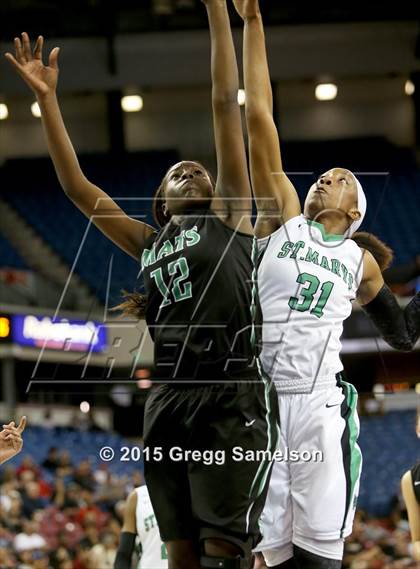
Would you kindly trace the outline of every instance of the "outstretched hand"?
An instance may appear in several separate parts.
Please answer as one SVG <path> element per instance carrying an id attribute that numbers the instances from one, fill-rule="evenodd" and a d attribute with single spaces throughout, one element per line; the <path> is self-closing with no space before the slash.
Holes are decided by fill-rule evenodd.
<path id="1" fill-rule="evenodd" d="M 27 84 L 38 97 L 48 95 L 56 90 L 58 78 L 58 62 L 59 48 L 55 47 L 49 54 L 49 61 L 47 66 L 44 65 L 42 59 L 42 52 L 44 40 L 42 36 L 39 36 L 32 51 L 28 34 L 25 31 L 22 35 L 22 42 L 17 36 L 14 40 L 15 50 L 15 56 L 8 52 L 4 55 Z"/>
<path id="2" fill-rule="evenodd" d="M 13 421 L 6 425 L 3 425 L 3 429 L 0 433 L 0 464 L 16 455 L 22 450 L 23 444 L 22 434 L 26 426 L 26 418 L 24 415 L 20 421 L 19 425 L 16 427 Z"/>
<path id="3" fill-rule="evenodd" d="M 259 2 L 258 0 L 233 0 L 234 5 L 237 12 L 241 18 L 245 20 L 245 19 L 254 18 L 260 13 Z"/>

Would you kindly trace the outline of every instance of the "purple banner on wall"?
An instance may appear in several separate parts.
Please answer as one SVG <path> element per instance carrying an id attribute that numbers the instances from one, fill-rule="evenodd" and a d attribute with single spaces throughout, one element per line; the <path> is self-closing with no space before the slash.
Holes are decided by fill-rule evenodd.
<path id="1" fill-rule="evenodd" d="M 90 321 L 62 318 L 56 318 L 55 320 L 49 316 L 30 315 L 12 315 L 12 337 L 14 342 L 23 346 L 61 350 L 73 352 L 103 352 L 107 347 L 107 331 L 105 325 L 97 321 L 89 320 Z"/>

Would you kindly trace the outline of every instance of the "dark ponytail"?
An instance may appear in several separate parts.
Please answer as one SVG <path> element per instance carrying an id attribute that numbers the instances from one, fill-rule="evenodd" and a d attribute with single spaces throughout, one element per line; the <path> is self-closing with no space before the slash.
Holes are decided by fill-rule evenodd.
<path id="1" fill-rule="evenodd" d="M 115 306 L 110 309 L 112 311 L 119 311 L 123 314 L 120 315 L 131 319 L 144 319 L 145 317 L 147 305 L 147 295 L 145 295 L 136 291 L 132 292 L 129 292 L 125 290 L 121 290 L 122 294 L 123 300 L 119 305 Z"/>
<path id="2" fill-rule="evenodd" d="M 356 232 L 352 237 L 352 238 L 360 248 L 369 251 L 373 256 L 377 262 L 382 272 L 388 268 L 391 264 L 394 256 L 392 249 L 389 247 L 376 236 L 367 232 Z"/>

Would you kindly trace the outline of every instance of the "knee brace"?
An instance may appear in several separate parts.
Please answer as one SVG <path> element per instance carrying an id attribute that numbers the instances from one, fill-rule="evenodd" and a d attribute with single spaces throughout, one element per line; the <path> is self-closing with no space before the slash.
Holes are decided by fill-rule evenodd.
<path id="1" fill-rule="evenodd" d="M 216 557 L 210 557 L 206 555 L 202 555 L 200 558 L 200 565 L 202 569 L 251 569 L 251 559 L 238 556 L 234 558 Z"/>
<path id="2" fill-rule="evenodd" d="M 202 528 L 200 531 L 200 540 L 201 554 L 202 556 L 200 560 L 201 566 L 206 569 L 211 569 L 214 567 L 220 569 L 250 569 L 252 566 L 252 562 L 254 557 L 252 553 L 254 542 L 252 537 L 246 537 L 244 541 L 241 536 L 226 534 L 219 530 L 214 528 Z M 233 544 L 240 550 L 240 554 L 235 557 L 211 557 L 205 553 L 204 546 L 205 539 L 217 539 L 221 541 L 226 541 Z M 215 565 L 212 560 L 218 559 L 221 564 L 219 565 Z M 228 564 L 233 562 L 237 564 Z M 203 563 L 207 563 L 207 565 L 203 565 Z"/>
<path id="3" fill-rule="evenodd" d="M 211 528 L 202 528 L 200 532 L 200 541 L 202 554 L 200 560 L 201 568 L 206 569 L 252 569 L 254 556 L 252 555 L 253 540 L 250 536 L 245 541 L 239 537 L 225 534 L 217 529 Z M 205 554 L 204 545 L 204 541 L 207 539 L 217 539 L 234 544 L 242 553 L 234 558 L 209 556 Z"/>
<path id="4" fill-rule="evenodd" d="M 294 554 L 294 558 L 298 569 L 341 569 L 342 565 L 342 561 L 319 556 L 301 548 L 295 545 L 293 547 Z"/>

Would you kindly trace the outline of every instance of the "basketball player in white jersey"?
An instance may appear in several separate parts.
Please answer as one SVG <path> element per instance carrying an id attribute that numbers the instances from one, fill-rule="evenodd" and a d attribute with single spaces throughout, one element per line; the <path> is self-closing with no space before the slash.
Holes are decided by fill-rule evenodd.
<path id="1" fill-rule="evenodd" d="M 283 170 L 278 135 L 273 118 L 273 100 L 265 47 L 263 25 L 257 0 L 234 0 L 237 11 L 244 20 L 244 72 L 252 183 L 258 209 L 256 232 L 262 254 L 258 276 L 260 299 L 263 312 L 263 339 L 262 366 L 277 386 L 280 414 L 282 451 L 318 451 L 318 461 L 275 461 L 266 504 L 260 523 L 263 540 L 258 546 L 269 568 L 335 569 L 341 566 L 344 538 L 351 533 L 358 491 L 362 460 L 358 445 L 359 423 L 356 409 L 357 393 L 354 387 L 345 381 L 340 356 L 343 322 L 351 313 L 353 301 L 357 298 L 387 341 L 396 349 L 411 350 L 418 339 L 420 324 L 420 295 L 416 296 L 403 312 L 384 282 L 381 270 L 389 263 L 390 252 L 378 239 L 359 234 L 375 255 L 361 247 L 351 237 L 361 224 L 366 211 L 366 199 L 361 184 L 351 172 L 344 168 L 334 168 L 324 173 L 309 190 L 302 213 L 297 193 Z"/>
<path id="2" fill-rule="evenodd" d="M 401 487 L 404 500 L 407 510 L 412 542 L 412 550 L 413 558 L 418 562 L 420 562 L 420 461 L 414 467 L 403 475 L 401 482 Z M 418 438 L 420 438 L 420 412 L 417 412 L 416 431 Z"/>
<path id="3" fill-rule="evenodd" d="M 1 464 L 14 457 L 22 450 L 23 444 L 22 434 L 26 425 L 26 417 L 23 415 L 17 427 L 13 421 L 6 425 L 3 425 L 3 429 L 0 433 L 0 464 Z"/>
<path id="4" fill-rule="evenodd" d="M 138 537 L 141 548 L 141 552 L 140 561 L 137 569 L 168 569 L 168 561 L 166 548 L 159 535 L 159 530 L 146 484 L 133 490 L 128 497 L 124 517 L 124 524 L 122 530 L 119 547 L 115 562 L 114 569 L 130 569 L 136 537 Z"/>

